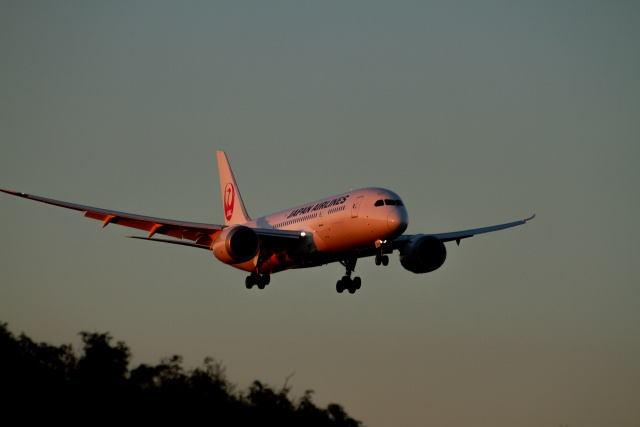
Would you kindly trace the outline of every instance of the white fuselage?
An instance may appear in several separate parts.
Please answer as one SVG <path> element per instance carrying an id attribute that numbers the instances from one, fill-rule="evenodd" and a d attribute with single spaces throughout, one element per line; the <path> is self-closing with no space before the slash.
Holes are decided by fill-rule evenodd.
<path id="1" fill-rule="evenodd" d="M 374 246 L 376 241 L 383 241 L 400 236 L 408 226 L 408 214 L 403 202 L 397 194 L 389 190 L 381 188 L 363 188 L 294 207 L 250 221 L 243 225 L 253 228 L 270 228 L 306 232 L 307 253 L 330 256 Z M 296 266 L 295 253 L 292 257 L 282 256 L 266 262 L 260 268 L 260 273 L 274 272 Z M 256 259 L 248 262 L 232 265 L 246 271 L 256 271 Z"/>

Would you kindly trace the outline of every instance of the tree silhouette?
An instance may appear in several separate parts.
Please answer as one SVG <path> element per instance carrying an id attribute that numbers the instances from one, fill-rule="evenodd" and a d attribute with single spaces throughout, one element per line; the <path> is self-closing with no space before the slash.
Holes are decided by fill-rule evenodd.
<path id="1" fill-rule="evenodd" d="M 126 375 L 128 371 L 128 364 L 130 357 L 130 352 L 123 342 L 118 342 L 114 348 L 110 344 L 112 337 L 107 333 L 94 333 L 80 332 L 84 346 L 84 354 L 79 360 L 76 367 L 74 379 L 79 386 L 84 388 L 83 392 L 90 392 L 111 393 L 122 388 L 127 379 Z"/>
<path id="2" fill-rule="evenodd" d="M 225 369 L 221 362 L 209 357 L 204 360 L 203 366 L 190 371 L 184 370 L 182 358 L 177 355 L 162 359 L 156 367 L 143 364 L 129 371 L 130 351 L 122 341 L 112 345 L 112 337 L 107 333 L 81 332 L 82 350 L 79 356 L 75 354 L 71 345 L 54 346 L 35 343 L 23 334 L 16 339 L 4 323 L 0 323 L 0 401 L 15 412 L 28 415 L 32 421 L 39 413 L 45 421 L 64 417 L 67 424 L 76 424 L 67 417 L 73 413 L 78 424 L 105 422 L 183 423 L 193 422 L 227 426 L 274 424 L 281 426 L 331 427 L 358 427 L 361 423 L 349 417 L 339 404 L 331 404 L 324 410 L 312 403 L 312 391 L 308 389 L 296 403 L 289 396 L 288 377 L 283 387 L 278 390 L 255 380 L 246 393 L 236 393 L 234 385 L 227 379 Z"/>

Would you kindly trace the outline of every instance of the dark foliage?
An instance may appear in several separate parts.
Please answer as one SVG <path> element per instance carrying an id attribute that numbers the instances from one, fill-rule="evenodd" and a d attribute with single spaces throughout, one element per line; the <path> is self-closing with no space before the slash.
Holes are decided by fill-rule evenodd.
<path id="1" fill-rule="evenodd" d="M 112 337 L 107 333 L 80 333 L 83 345 L 82 353 L 76 356 L 71 345 L 53 346 L 35 343 L 23 334 L 16 338 L 7 328 L 7 324 L 0 323 L 0 396 L 6 417 L 10 412 L 24 421 L 44 420 L 51 422 L 58 419 L 68 425 L 93 424 L 97 422 L 194 423 L 201 425 L 241 426 L 252 425 L 358 427 L 361 423 L 349 417 L 340 405 L 331 404 L 325 409 L 318 408 L 311 400 L 312 391 L 308 390 L 299 400 L 291 400 L 287 384 L 278 390 L 256 381 L 244 392 L 235 393 L 235 388 L 226 378 L 224 365 L 211 358 L 206 358 L 202 367 L 185 372 L 180 355 L 164 359 L 156 366 L 141 365 L 130 371 L 128 366 L 132 354 L 123 342 L 112 343 Z"/>

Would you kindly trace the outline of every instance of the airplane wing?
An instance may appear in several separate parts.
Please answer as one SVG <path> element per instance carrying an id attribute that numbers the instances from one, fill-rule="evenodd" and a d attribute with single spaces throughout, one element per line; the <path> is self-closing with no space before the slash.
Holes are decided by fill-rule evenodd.
<path id="1" fill-rule="evenodd" d="M 213 239 L 223 230 L 224 226 L 220 225 L 178 221 L 139 215 L 93 207 L 55 200 L 19 192 L 0 189 L 4 193 L 52 205 L 83 212 L 85 217 L 103 221 L 103 228 L 109 224 L 115 224 L 150 232 L 146 240 L 157 233 L 180 239 L 186 239 L 196 242 L 192 243 L 167 241 L 173 243 L 181 243 L 191 246 L 209 248 Z"/>
<path id="2" fill-rule="evenodd" d="M 103 221 L 103 228 L 110 224 L 115 224 L 150 232 L 147 237 L 135 236 L 125 236 L 131 238 L 164 243 L 168 243 L 210 250 L 213 242 L 217 236 L 226 226 L 220 225 L 179 221 L 139 215 L 71 203 L 8 190 L 0 189 L 4 193 L 52 205 L 83 212 L 85 217 Z M 285 247 L 295 243 L 302 237 L 300 231 L 259 228 L 252 229 L 259 235 L 266 249 L 276 247 Z M 155 234 L 161 234 L 176 238 L 181 240 L 175 240 L 152 238 Z M 193 242 L 183 242 L 182 238 Z"/>
<path id="3" fill-rule="evenodd" d="M 443 233 L 427 234 L 426 235 L 432 236 L 437 238 L 443 242 L 454 241 L 454 240 L 459 244 L 461 239 L 472 237 L 476 235 L 501 230 L 521 225 L 535 218 L 535 214 L 529 218 L 523 220 L 492 226 L 479 228 L 460 231 Z M 414 235 L 403 235 L 393 241 L 396 243 L 401 244 L 405 241 L 411 239 Z"/>

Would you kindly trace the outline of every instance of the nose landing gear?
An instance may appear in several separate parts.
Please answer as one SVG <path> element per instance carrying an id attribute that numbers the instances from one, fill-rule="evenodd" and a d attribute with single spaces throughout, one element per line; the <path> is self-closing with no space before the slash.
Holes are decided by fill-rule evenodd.
<path id="1" fill-rule="evenodd" d="M 375 263 L 377 266 L 384 265 L 382 266 L 387 266 L 389 262 L 389 257 L 386 255 L 376 255 L 375 259 Z"/>
<path id="2" fill-rule="evenodd" d="M 387 266 L 389 262 L 389 257 L 385 254 L 392 253 L 393 249 L 390 243 L 386 240 L 378 240 L 373 243 L 375 243 L 375 247 L 379 250 L 379 254 L 375 256 L 375 264 L 378 266 L 382 265 Z"/>

